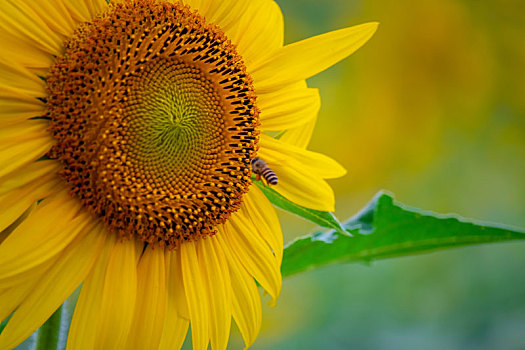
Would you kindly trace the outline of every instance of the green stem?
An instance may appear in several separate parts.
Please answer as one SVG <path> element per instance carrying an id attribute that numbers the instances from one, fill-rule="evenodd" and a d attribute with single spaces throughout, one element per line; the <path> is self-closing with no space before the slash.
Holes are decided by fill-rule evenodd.
<path id="1" fill-rule="evenodd" d="M 37 333 L 35 345 L 34 350 L 46 350 L 57 349 L 59 340 L 61 323 L 62 313 L 62 306 L 60 306 L 54 313 L 42 326 Z"/>

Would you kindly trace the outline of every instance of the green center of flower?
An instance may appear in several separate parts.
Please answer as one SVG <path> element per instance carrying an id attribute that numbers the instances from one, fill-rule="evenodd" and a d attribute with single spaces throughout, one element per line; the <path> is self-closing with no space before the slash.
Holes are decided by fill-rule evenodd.
<path id="1" fill-rule="evenodd" d="M 206 24 L 200 15 L 179 3 L 157 2 L 150 0 L 136 0 L 110 6 L 106 13 L 79 28 L 67 43 L 63 55 L 57 58 L 47 79 L 48 94 L 47 105 L 51 131 L 57 142 L 48 155 L 60 160 L 64 165 L 61 175 L 86 208 L 102 219 L 108 228 L 126 238 L 135 236 L 147 242 L 175 248 L 184 241 L 193 240 L 214 232 L 214 227 L 226 221 L 231 214 L 238 209 L 250 183 L 250 162 L 257 148 L 259 122 L 253 86 L 242 61 L 233 46 L 218 27 Z"/>
<path id="2" fill-rule="evenodd" d="M 206 180 L 207 176 L 216 166 L 219 156 L 219 152 L 224 146 L 225 122 L 223 118 L 224 111 L 219 94 L 212 81 L 203 76 L 199 69 L 181 61 L 160 59 L 145 65 L 145 69 L 130 79 L 130 90 L 129 99 L 122 113 L 130 117 L 123 120 L 126 129 L 120 130 L 123 143 L 122 148 L 129 162 L 129 175 L 148 183 L 155 189 L 191 193 L 199 183 Z"/>

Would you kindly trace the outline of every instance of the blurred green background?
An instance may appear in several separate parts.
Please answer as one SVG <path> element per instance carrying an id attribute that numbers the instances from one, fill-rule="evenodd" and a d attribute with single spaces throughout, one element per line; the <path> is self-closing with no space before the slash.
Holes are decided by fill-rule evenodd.
<path id="1" fill-rule="evenodd" d="M 331 182 L 336 193 L 338 217 L 349 218 L 381 188 L 392 191 L 398 200 L 410 205 L 445 213 L 457 213 L 467 217 L 525 227 L 525 1 L 428 0 L 407 2 L 376 0 L 277 0 L 284 12 L 286 43 L 292 42 L 335 29 L 374 20 L 382 23 L 372 40 L 348 59 L 310 80 L 309 85 L 321 89 L 322 107 L 310 149 L 331 155 L 348 169 L 349 175 Z M 276 308 L 265 307 L 261 334 L 252 349 L 525 349 L 525 243 L 511 243 L 453 250 L 421 256 L 376 262 L 369 266 L 361 265 L 332 266 L 286 279 Z M 312 225 L 280 211 L 286 241 L 315 230 Z M 243 348 L 238 332 L 231 342 L 231 349 Z"/>

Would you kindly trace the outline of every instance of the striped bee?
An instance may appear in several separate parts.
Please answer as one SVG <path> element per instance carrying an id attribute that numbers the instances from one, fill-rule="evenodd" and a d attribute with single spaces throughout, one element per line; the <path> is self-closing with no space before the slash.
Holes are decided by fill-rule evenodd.
<path id="1" fill-rule="evenodd" d="M 278 182 L 278 178 L 274 171 L 267 165 L 265 161 L 259 158 L 255 158 L 251 160 L 252 170 L 255 175 L 256 173 L 256 180 L 259 181 L 261 177 L 265 180 L 268 185 L 276 185 Z"/>

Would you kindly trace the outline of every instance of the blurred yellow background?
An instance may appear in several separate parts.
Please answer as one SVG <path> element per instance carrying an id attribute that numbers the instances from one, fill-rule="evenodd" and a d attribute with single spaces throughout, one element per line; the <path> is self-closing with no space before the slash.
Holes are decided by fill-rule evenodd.
<path id="1" fill-rule="evenodd" d="M 343 221 L 351 216 L 380 189 L 388 189 L 406 204 L 445 213 L 457 213 L 467 217 L 525 227 L 525 1 L 428 0 L 419 2 L 336 0 L 277 0 L 284 13 L 286 42 L 292 42 L 335 29 L 374 20 L 382 23 L 372 40 L 350 58 L 309 80 L 309 85 L 321 89 L 322 107 L 310 149 L 331 155 L 348 169 L 349 175 L 331 182 L 336 193 L 338 215 Z M 525 243 L 512 243 L 461 249 L 415 257 L 377 262 L 370 265 L 333 266 L 286 279 L 276 308 L 264 308 L 262 333 L 252 349 L 525 349 Z M 313 225 L 280 211 L 286 241 L 316 229 Z M 242 342 L 238 336 L 232 340 L 231 349 L 242 348 Z"/>

